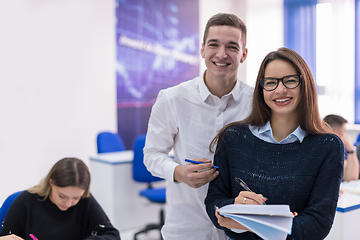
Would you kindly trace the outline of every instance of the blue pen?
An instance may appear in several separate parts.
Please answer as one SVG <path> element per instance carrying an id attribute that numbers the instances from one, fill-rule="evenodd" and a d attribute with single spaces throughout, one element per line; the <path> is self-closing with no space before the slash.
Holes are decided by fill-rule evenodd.
<path id="1" fill-rule="evenodd" d="M 204 164 L 204 162 L 201 162 L 188 159 L 185 159 L 185 162 L 188 162 L 196 164 Z M 217 168 L 219 167 L 214 165 L 213 168 Z"/>

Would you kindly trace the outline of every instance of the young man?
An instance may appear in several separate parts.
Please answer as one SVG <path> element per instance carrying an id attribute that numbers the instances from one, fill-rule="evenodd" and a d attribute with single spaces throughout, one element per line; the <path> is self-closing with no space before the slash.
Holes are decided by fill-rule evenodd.
<path id="1" fill-rule="evenodd" d="M 346 133 L 346 126 L 347 120 L 342 117 L 338 115 L 330 114 L 330 115 L 325 116 L 324 121 L 329 124 L 335 134 L 342 139 L 345 147 L 346 157 L 344 163 L 344 173 L 343 180 L 346 181 L 357 180 L 359 177 L 359 161 L 356 152 L 356 148 L 353 143 L 351 137 L 347 134 Z"/>
<path id="2" fill-rule="evenodd" d="M 207 69 L 203 75 L 175 86 L 159 92 L 157 100 L 153 107 L 149 121 L 147 136 L 144 151 L 144 162 L 148 169 L 153 175 L 165 178 L 167 182 L 167 213 L 162 233 L 165 240 L 219 240 L 226 239 L 224 232 L 216 229 L 206 214 L 204 202 L 207 193 L 208 183 L 218 176 L 218 172 L 212 166 L 213 155 L 209 150 L 209 145 L 211 141 L 222 127 L 231 122 L 241 120 L 248 116 L 251 109 L 253 88 L 236 79 L 239 65 L 245 61 L 247 55 L 246 42 L 246 26 L 238 17 L 232 14 L 219 13 L 210 18 L 205 29 L 201 51 L 201 55 L 205 60 Z M 203 164 L 187 164 L 184 159 L 191 159 L 205 163 Z M 174 158 L 169 158 L 168 153 L 172 148 L 174 152 Z"/>

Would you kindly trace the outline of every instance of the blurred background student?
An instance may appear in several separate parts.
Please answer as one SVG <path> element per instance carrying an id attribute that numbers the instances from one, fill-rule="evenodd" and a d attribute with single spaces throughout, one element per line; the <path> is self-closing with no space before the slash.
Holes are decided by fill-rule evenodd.
<path id="1" fill-rule="evenodd" d="M 359 161 L 356 152 L 357 148 L 355 147 L 353 142 L 350 136 L 346 132 L 346 126 L 347 120 L 340 116 L 333 114 L 325 116 L 324 121 L 329 124 L 335 134 L 341 138 L 344 144 L 345 150 L 344 173 L 343 180 L 346 181 L 356 180 L 359 179 Z"/>
<path id="2" fill-rule="evenodd" d="M 90 193 L 90 173 L 88 168 L 82 160 L 75 158 L 64 158 L 56 163 L 44 179 L 37 185 L 23 192 L 15 199 L 8 212 L 4 220 L 2 229 L 0 233 L 0 239 L 30 239 L 30 234 L 40 240 L 72 240 L 87 239 L 120 240 L 119 232 L 112 225 L 101 207 Z"/>
<path id="3" fill-rule="evenodd" d="M 331 133 L 320 117 L 318 109 L 316 87 L 313 77 L 306 63 L 300 55 L 288 48 L 280 48 L 279 50 L 269 53 L 262 62 L 258 74 L 253 97 L 253 109 L 249 117 L 242 121 L 229 124 L 222 129 L 212 143 L 211 148 L 218 142 L 213 163 L 219 167 L 219 176 L 210 183 L 205 203 L 207 212 L 215 226 L 224 230 L 231 239 L 261 239 L 257 235 L 232 219 L 220 216 L 216 209 L 229 204 L 264 204 L 282 204 L 289 205 L 291 211 L 299 213 L 293 220 L 292 232 L 286 239 L 323 239 L 328 235 L 334 219 L 343 171 L 344 147 L 340 138 Z M 235 176 L 245 181 L 253 192 L 244 190 L 236 181 Z"/>

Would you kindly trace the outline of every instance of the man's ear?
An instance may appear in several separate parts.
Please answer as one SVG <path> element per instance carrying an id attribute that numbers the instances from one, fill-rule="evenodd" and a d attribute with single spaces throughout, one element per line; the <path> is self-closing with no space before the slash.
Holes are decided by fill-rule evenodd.
<path id="1" fill-rule="evenodd" d="M 200 53 L 203 59 L 204 57 L 205 59 L 204 49 L 205 47 L 203 43 L 202 43 L 200 51 Z"/>
<path id="2" fill-rule="evenodd" d="M 249 49 L 245 48 L 242 54 L 240 61 L 240 63 L 242 63 L 246 60 L 248 52 L 248 50 Z"/>

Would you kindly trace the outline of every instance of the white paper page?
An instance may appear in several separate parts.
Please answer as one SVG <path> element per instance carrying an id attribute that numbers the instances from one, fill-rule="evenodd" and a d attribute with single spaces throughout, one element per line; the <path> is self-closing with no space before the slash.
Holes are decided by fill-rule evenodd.
<path id="1" fill-rule="evenodd" d="M 240 216 L 236 215 L 231 215 L 224 214 L 224 216 L 229 217 L 230 217 L 243 225 L 249 229 L 265 240 L 284 240 L 286 239 L 288 234 L 287 233 L 271 227 L 255 222 L 251 220 L 245 219 Z"/>
<path id="2" fill-rule="evenodd" d="M 283 217 L 274 216 L 254 215 L 245 215 L 225 214 L 228 216 L 234 219 L 235 218 L 240 218 L 249 220 L 257 222 L 260 224 L 262 224 L 290 234 L 291 234 L 292 226 L 293 222 L 293 218 Z"/>
<path id="3" fill-rule="evenodd" d="M 235 214 L 245 214 L 260 215 L 279 216 L 290 217 L 294 217 L 292 213 L 291 214 L 290 209 L 288 205 L 257 205 L 235 204 L 231 204 L 229 205 L 223 206 L 223 207 L 219 209 L 219 213 L 222 214 L 228 213 Z"/>

